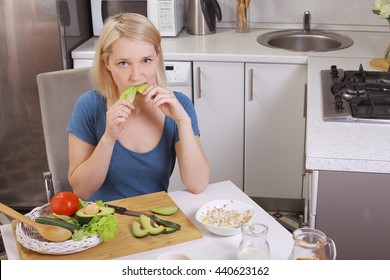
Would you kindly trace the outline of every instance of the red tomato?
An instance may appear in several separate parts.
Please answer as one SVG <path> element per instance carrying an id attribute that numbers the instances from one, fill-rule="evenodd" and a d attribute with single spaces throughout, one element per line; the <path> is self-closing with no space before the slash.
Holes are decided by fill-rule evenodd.
<path id="1" fill-rule="evenodd" d="M 53 197 L 50 202 L 50 208 L 52 212 L 57 214 L 62 215 L 72 216 L 79 208 L 80 202 L 79 203 L 79 198 L 72 192 L 60 192 L 53 196 Z"/>

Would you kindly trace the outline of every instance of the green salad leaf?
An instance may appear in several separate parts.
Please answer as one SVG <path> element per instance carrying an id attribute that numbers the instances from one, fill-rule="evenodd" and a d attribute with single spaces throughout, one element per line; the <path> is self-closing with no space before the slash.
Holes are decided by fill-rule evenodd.
<path id="1" fill-rule="evenodd" d="M 121 94 L 120 99 L 123 99 L 128 100 L 131 102 L 133 102 L 135 98 L 137 92 L 142 93 L 145 91 L 148 86 L 147 84 L 141 84 L 143 85 L 135 86 L 130 86 Z"/>

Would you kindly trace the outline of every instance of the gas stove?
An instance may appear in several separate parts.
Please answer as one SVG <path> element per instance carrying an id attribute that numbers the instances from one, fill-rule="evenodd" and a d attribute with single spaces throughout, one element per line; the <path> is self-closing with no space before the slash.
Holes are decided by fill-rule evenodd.
<path id="1" fill-rule="evenodd" d="M 334 64 L 330 69 L 321 71 L 323 101 L 324 117 L 324 121 L 357 122 L 382 123 L 390 123 L 390 71 L 385 72 L 375 71 L 365 71 L 361 64 L 358 70 L 347 70 L 339 69 Z"/>

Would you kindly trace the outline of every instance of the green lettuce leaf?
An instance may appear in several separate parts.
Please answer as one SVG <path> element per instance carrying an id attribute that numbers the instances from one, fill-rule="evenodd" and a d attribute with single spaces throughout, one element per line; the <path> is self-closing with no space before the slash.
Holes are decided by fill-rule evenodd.
<path id="1" fill-rule="evenodd" d="M 121 94 L 120 99 L 130 100 L 128 101 L 133 102 L 135 98 L 137 92 L 141 93 L 142 94 L 148 86 L 147 84 L 141 84 L 143 85 L 135 86 L 131 86 L 126 89 L 126 90 Z"/>
<path id="2" fill-rule="evenodd" d="M 72 236 L 72 240 L 79 241 L 86 237 L 91 237 L 97 235 L 104 241 L 114 238 L 118 233 L 118 221 L 113 215 L 109 214 L 108 215 L 98 216 L 94 216 L 89 223 L 84 225 L 80 230 L 76 230 Z"/>

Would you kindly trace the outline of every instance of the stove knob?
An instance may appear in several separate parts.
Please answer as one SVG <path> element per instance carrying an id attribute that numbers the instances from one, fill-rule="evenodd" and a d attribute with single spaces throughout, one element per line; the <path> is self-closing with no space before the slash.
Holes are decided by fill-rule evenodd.
<path id="1" fill-rule="evenodd" d="M 330 75 L 331 73 L 331 78 L 333 79 L 337 79 L 338 77 L 338 71 L 336 65 L 332 65 L 331 67 L 331 71 Z"/>
<path id="2" fill-rule="evenodd" d="M 343 101 L 340 94 L 336 94 L 338 95 L 335 95 L 335 100 L 334 105 L 335 103 L 335 109 L 338 111 L 342 111 L 344 109 L 343 105 Z"/>

